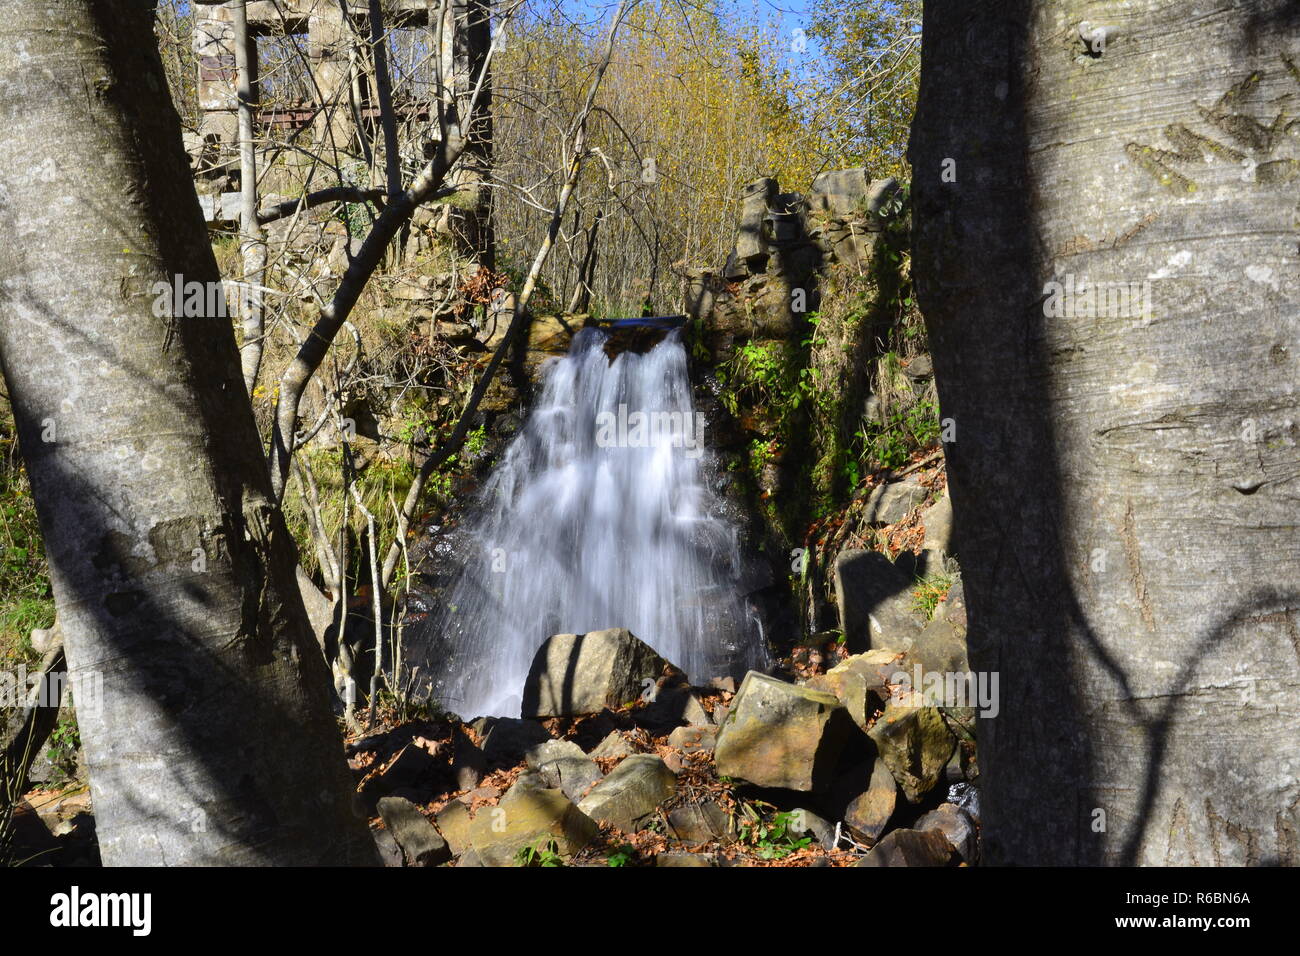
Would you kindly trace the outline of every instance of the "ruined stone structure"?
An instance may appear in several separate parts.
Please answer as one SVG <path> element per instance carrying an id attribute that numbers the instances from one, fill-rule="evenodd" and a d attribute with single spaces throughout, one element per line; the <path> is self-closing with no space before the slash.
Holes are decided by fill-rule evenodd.
<path id="1" fill-rule="evenodd" d="M 355 117 L 374 118 L 378 109 L 372 98 L 373 78 L 367 73 L 364 59 L 355 55 L 359 41 L 369 36 L 368 2 L 349 2 L 346 16 L 338 0 L 252 0 L 246 4 L 250 38 L 255 45 L 258 37 L 305 35 L 307 58 L 316 94 L 311 101 L 261 112 L 262 123 L 296 126 L 311 121 L 317 142 L 330 142 L 344 150 L 353 141 Z M 203 116 L 199 133 L 204 142 L 230 144 L 237 139 L 234 3 L 198 0 L 193 42 L 199 70 L 198 97 Z M 385 0 L 386 28 L 428 25 L 426 0 Z M 406 109 L 427 110 L 428 103 L 407 103 Z"/>
<path id="2" fill-rule="evenodd" d="M 260 128 L 311 129 L 311 137 L 297 143 L 325 148 L 330 165 L 337 154 L 363 156 L 362 140 L 377 141 L 380 110 L 368 47 L 372 39 L 368 2 L 329 0 L 249 0 L 245 8 L 254 70 L 258 37 L 293 37 L 306 54 L 303 69 L 310 95 L 298 102 L 261 103 L 257 115 Z M 238 113 L 235 3 L 198 0 L 193 40 L 198 72 L 199 128 L 187 144 L 200 174 L 216 178 L 237 172 Z M 451 0 L 440 28 L 429 0 L 382 0 L 384 31 L 428 28 L 430 49 L 441 39 L 440 61 L 442 108 L 467 123 L 471 97 L 491 43 L 490 6 L 486 0 Z M 451 177 L 451 184 L 474 187 L 471 200 L 457 205 L 444 231 L 453 236 L 462 252 L 489 267 L 493 267 L 490 190 L 481 186 L 491 167 L 491 83 L 485 81 L 479 89 L 473 129 L 462 130 L 468 144 Z M 428 156 L 438 135 L 436 91 L 431 85 L 398 92 L 393 105 L 399 119 L 416 121 L 417 131 L 405 139 L 404 157 L 420 162 Z M 230 219 L 225 202 L 208 202 L 209 219 Z M 257 91 L 258 76 L 249 85 Z"/>

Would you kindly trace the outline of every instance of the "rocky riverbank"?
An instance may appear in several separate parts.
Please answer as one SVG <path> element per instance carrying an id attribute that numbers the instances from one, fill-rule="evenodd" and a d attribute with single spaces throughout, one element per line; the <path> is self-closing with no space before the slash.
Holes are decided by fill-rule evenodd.
<path id="1" fill-rule="evenodd" d="M 977 767 L 971 726 L 974 709 L 929 696 L 913 679 L 939 665 L 964 668 L 964 654 L 951 639 L 963 629 L 960 595 L 953 595 L 938 620 L 945 628 L 926 627 L 905 650 L 881 646 L 842 658 L 827 670 L 814 663 L 798 684 L 751 671 L 738 686 L 729 678 L 694 684 L 625 629 L 553 637 L 539 650 L 527 683 L 522 718 L 482 718 L 466 723 L 448 716 L 414 721 L 349 742 L 349 761 L 358 778 L 357 809 L 369 817 L 388 865 L 933 866 L 974 864 L 978 859 Z"/>

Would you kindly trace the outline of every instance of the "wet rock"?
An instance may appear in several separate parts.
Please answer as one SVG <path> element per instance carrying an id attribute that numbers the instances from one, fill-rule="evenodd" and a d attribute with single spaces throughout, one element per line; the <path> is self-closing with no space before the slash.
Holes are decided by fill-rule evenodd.
<path id="1" fill-rule="evenodd" d="M 845 708 L 829 693 L 789 684 L 752 670 L 746 676 L 719 731 L 715 751 L 715 765 L 719 775 L 737 778 L 760 786 L 817 792 L 829 786 L 834 766 L 851 735 L 859 734 Z"/>
<path id="2" fill-rule="evenodd" d="M 921 831 L 908 829 L 890 831 L 857 865 L 868 867 L 933 867 L 946 866 L 950 860 L 952 851 L 947 839 L 936 830 Z"/>
<path id="3" fill-rule="evenodd" d="M 598 829 L 594 821 L 576 807 L 561 791 L 512 788 L 495 808 L 482 808 L 474 817 L 471 826 L 472 848 L 485 866 L 518 866 L 518 852 L 528 847 L 544 847 L 554 840 L 555 851 L 562 856 L 569 856 L 585 847 L 595 836 Z"/>
<path id="4" fill-rule="evenodd" d="M 677 839 L 689 843 L 702 843 L 717 840 L 724 842 L 733 842 L 735 838 L 735 831 L 732 819 L 715 801 L 708 800 L 698 803 L 686 804 L 671 811 L 667 818 L 669 832 Z"/>
<path id="5" fill-rule="evenodd" d="M 577 801 L 603 776 L 599 766 L 574 743 L 566 740 L 550 740 L 529 750 L 526 756 L 528 766 L 539 773 L 545 788 L 561 790 L 570 800 Z"/>
<path id="6" fill-rule="evenodd" d="M 581 321 L 575 324 L 572 316 L 535 316 L 529 326 L 528 339 L 529 349 L 552 354 L 563 354 L 568 351 L 573 334 L 581 328 Z"/>
<path id="7" fill-rule="evenodd" d="M 937 707 L 912 707 L 891 702 L 868 734 L 876 744 L 880 756 L 909 802 L 916 803 L 940 782 L 957 742 Z"/>
<path id="8" fill-rule="evenodd" d="M 918 831 L 935 830 L 943 835 L 961 859 L 972 863 L 976 861 L 978 842 L 977 830 L 974 821 L 963 809 L 951 803 L 946 803 L 923 815 L 912 827 Z"/>
<path id="9" fill-rule="evenodd" d="M 547 639 L 535 655 L 524 689 L 522 713 L 526 717 L 574 716 L 597 713 L 607 707 L 615 709 L 641 698 L 645 688 L 659 679 L 668 663 L 650 647 L 625 629 L 617 628 L 580 634 L 558 634 Z"/>
<path id="10" fill-rule="evenodd" d="M 450 847 L 432 823 L 409 800 L 390 796 L 378 800 L 378 811 L 387 828 L 400 848 L 407 866 L 437 866 L 451 859 L 452 855 Z"/>
<path id="11" fill-rule="evenodd" d="M 607 821 L 625 832 L 634 832 L 642 821 L 654 813 L 658 806 L 676 791 L 676 777 L 659 757 L 649 754 L 636 754 L 626 758 L 588 793 L 578 804 L 579 809 L 592 819 Z"/>
<path id="12" fill-rule="evenodd" d="M 950 785 L 948 792 L 948 801 L 960 807 L 978 823 L 980 816 L 979 792 L 977 787 L 968 782 L 958 782 Z"/>
<path id="13" fill-rule="evenodd" d="M 835 568 L 835 585 L 841 626 L 848 649 L 854 653 L 881 648 L 906 649 L 920 632 L 924 622 L 912 609 L 914 577 L 881 553 L 872 551 L 844 550 L 837 556 Z"/>

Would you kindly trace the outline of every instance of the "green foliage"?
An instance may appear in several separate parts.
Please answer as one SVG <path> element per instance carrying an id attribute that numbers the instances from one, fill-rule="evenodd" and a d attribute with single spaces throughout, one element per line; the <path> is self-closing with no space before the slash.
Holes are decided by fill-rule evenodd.
<path id="1" fill-rule="evenodd" d="M 486 428 L 485 424 L 480 426 L 468 434 L 464 446 L 464 451 L 467 456 L 472 459 L 477 458 L 483 454 L 485 450 L 487 441 Z"/>
<path id="2" fill-rule="evenodd" d="M 564 862 L 558 851 L 558 842 L 553 837 L 542 837 L 527 846 L 520 848 L 515 857 L 516 863 L 523 867 L 564 867 Z"/>
<path id="3" fill-rule="evenodd" d="M 360 462 L 354 479 L 367 509 L 375 516 L 378 539 L 383 549 L 395 538 L 397 522 L 391 502 L 402 503 L 414 477 L 415 469 L 411 459 L 394 459 L 376 454 Z M 343 473 L 343 452 L 340 447 L 322 448 L 309 445 L 298 452 L 299 459 L 312 470 L 319 490 L 321 521 L 336 542 L 346 506 L 354 542 L 360 542 L 366 527 L 366 520 L 344 488 Z M 298 491 L 303 481 L 295 474 L 292 479 L 290 493 L 285 496 L 283 508 L 287 524 L 297 543 L 301 564 L 309 573 L 317 569 L 316 551 L 310 535 L 307 505 Z M 348 567 L 357 568 L 360 553 L 348 555 Z M 434 488 L 438 481 L 430 480 L 429 487 Z"/>
<path id="4" fill-rule="evenodd" d="M 797 814 L 793 812 L 778 812 L 764 819 L 759 808 L 767 805 L 760 803 L 744 807 L 746 819 L 738 826 L 741 840 L 752 845 L 761 859 L 778 860 L 810 845 L 812 841 L 810 837 L 797 837 L 794 832 Z"/>
<path id="5" fill-rule="evenodd" d="M 364 239 L 369 233 L 375 221 L 374 213 L 366 203 L 339 203 L 335 216 L 346 228 L 351 239 Z M 343 165 L 340 185 L 365 186 L 369 184 L 369 171 L 364 163 L 358 161 Z"/>
<path id="6" fill-rule="evenodd" d="M 79 730 L 74 714 L 59 721 L 48 739 L 47 759 L 66 777 L 71 777 L 75 772 L 77 752 L 81 745 Z"/>
<path id="7" fill-rule="evenodd" d="M 824 57 L 805 97 L 818 103 L 821 136 L 837 144 L 834 169 L 863 164 L 877 176 L 905 174 L 907 138 L 918 90 L 920 58 L 921 0 L 870 0 L 845 4 L 839 0 L 815 0 L 808 34 L 820 44 Z"/>
<path id="8" fill-rule="evenodd" d="M 800 407 L 801 403 L 813 392 L 814 379 L 809 368 L 799 366 L 788 348 L 781 342 L 751 340 L 736 350 L 733 356 L 719 371 L 719 377 L 730 387 L 732 408 L 744 404 L 764 407 L 781 420 Z"/>
<path id="9" fill-rule="evenodd" d="M 635 849 L 630 845 L 625 844 L 617 847 L 607 856 L 607 865 L 611 867 L 622 867 L 627 866 L 631 863 L 635 856 Z"/>
<path id="10" fill-rule="evenodd" d="M 884 424 L 873 423 L 857 433 L 864 447 L 866 457 L 872 468 L 896 470 L 904 466 L 913 452 L 931 447 L 941 435 L 937 404 L 928 399 L 921 399 L 915 403 L 889 413 Z"/>

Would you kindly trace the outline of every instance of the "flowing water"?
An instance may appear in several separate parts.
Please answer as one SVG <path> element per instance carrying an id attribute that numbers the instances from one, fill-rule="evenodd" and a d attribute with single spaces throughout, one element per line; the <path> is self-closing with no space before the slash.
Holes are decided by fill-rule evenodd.
<path id="1" fill-rule="evenodd" d="M 741 592 L 742 560 L 738 534 L 705 484 L 704 420 L 694 411 L 684 348 L 676 331 L 643 355 L 625 352 L 610 362 L 604 351 L 605 333 L 590 328 L 576 335 L 569 354 L 545 367 L 539 401 L 474 502 L 458 536 L 460 570 L 428 624 L 432 694 L 445 708 L 463 716 L 518 716 L 523 687 L 535 651 L 549 635 L 625 626 L 697 681 L 766 665 L 767 654 L 758 615 Z"/>

